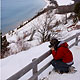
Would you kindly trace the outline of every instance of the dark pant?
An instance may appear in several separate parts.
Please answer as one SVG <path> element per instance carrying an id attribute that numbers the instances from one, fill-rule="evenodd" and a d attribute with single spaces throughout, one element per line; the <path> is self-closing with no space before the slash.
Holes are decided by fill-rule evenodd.
<path id="1" fill-rule="evenodd" d="M 69 72 L 69 67 L 72 65 L 68 65 L 65 63 L 61 61 L 63 60 L 54 60 L 54 58 L 51 62 L 52 66 L 54 66 L 54 69 L 57 70 L 61 71 L 62 72 Z"/>

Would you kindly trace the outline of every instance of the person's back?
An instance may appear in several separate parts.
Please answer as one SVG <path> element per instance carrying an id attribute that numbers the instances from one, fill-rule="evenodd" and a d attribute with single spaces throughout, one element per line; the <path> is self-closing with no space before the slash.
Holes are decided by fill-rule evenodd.
<path id="1" fill-rule="evenodd" d="M 54 51 L 56 50 L 52 51 L 52 53 L 53 55 L 55 60 L 62 59 L 62 60 L 64 63 L 68 63 L 73 61 L 73 57 L 72 53 L 68 48 L 68 44 L 65 42 L 61 42 L 58 44 L 58 48 L 56 52 L 55 53 Z M 54 55 L 56 53 L 55 57 Z"/>

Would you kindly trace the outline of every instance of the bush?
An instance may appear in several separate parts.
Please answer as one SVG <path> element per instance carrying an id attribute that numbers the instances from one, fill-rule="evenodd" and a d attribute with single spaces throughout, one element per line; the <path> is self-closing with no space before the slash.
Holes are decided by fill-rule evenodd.
<path id="1" fill-rule="evenodd" d="M 74 11 L 76 16 L 74 17 L 77 17 L 80 21 L 80 2 L 79 2 L 75 4 Z"/>
<path id="2" fill-rule="evenodd" d="M 1 58 L 4 58 L 5 56 L 6 51 L 8 54 L 9 48 L 6 47 L 9 45 L 9 42 L 7 42 L 6 36 L 2 37 L 1 35 Z"/>

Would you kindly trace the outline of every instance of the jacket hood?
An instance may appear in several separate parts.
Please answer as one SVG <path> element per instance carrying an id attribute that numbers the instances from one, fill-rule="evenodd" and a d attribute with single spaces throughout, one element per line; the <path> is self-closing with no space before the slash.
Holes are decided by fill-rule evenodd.
<path id="1" fill-rule="evenodd" d="M 65 41 L 61 41 L 58 45 L 58 47 L 62 46 L 60 47 L 66 47 L 67 49 L 68 45 Z"/>

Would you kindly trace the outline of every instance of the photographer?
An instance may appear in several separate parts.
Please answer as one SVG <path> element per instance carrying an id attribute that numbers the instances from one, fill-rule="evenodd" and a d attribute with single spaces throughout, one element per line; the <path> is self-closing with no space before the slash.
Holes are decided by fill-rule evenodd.
<path id="1" fill-rule="evenodd" d="M 54 65 L 54 70 L 62 74 L 63 73 L 68 73 L 71 66 L 72 65 L 74 64 L 73 60 L 73 56 L 71 51 L 69 50 L 68 45 L 67 43 L 63 41 L 59 41 L 55 38 L 52 38 L 50 42 L 49 48 L 50 46 L 51 49 L 51 53 L 52 51 L 53 59 L 51 63 L 53 67 Z"/>

